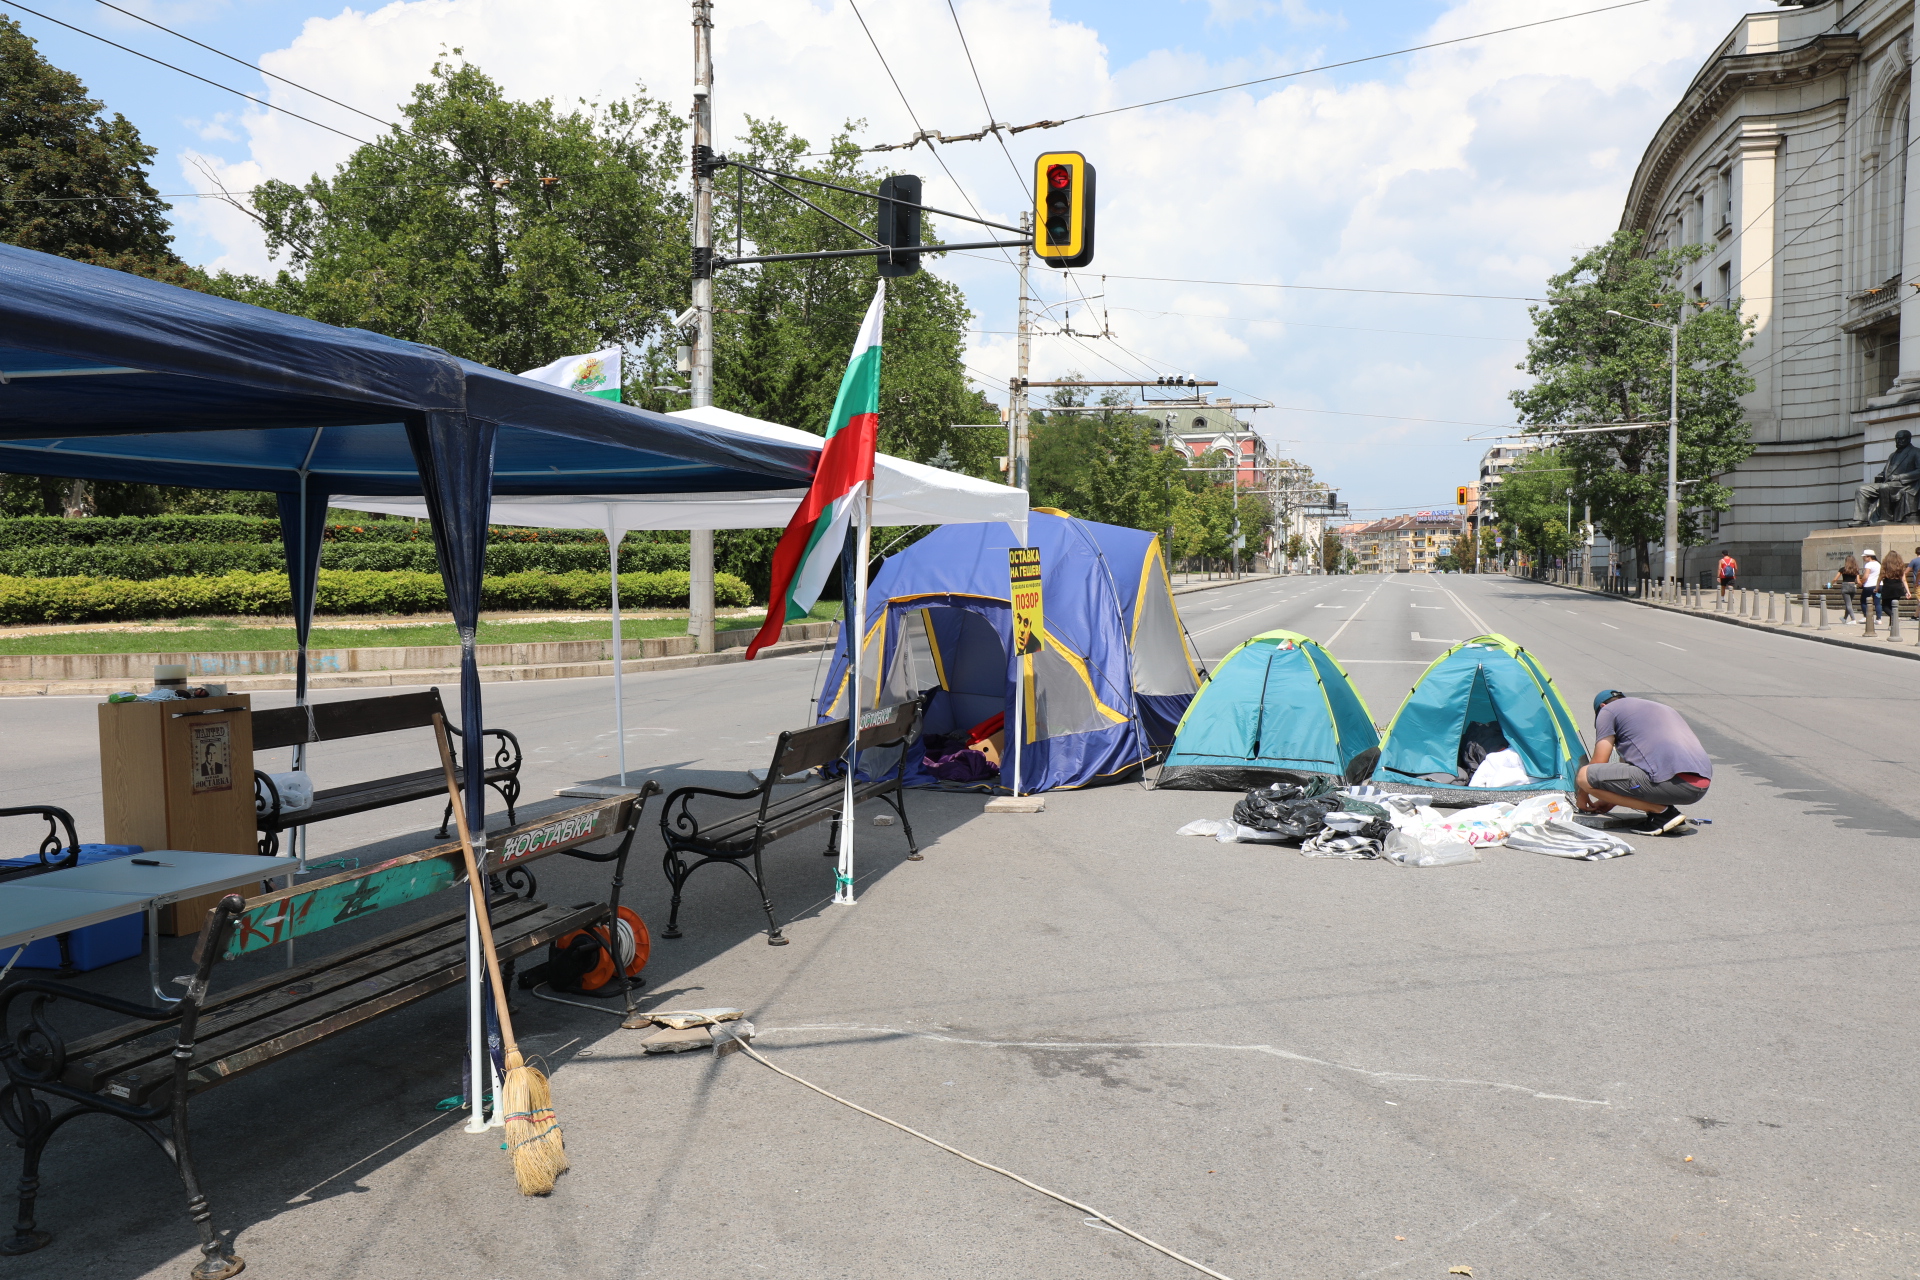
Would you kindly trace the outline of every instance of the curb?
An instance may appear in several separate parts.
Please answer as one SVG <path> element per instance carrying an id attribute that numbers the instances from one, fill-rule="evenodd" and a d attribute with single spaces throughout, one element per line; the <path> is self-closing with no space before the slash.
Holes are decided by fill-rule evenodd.
<path id="1" fill-rule="evenodd" d="M 309 690 L 374 687 L 409 687 L 459 682 L 459 667 L 427 669 L 409 668 L 367 672 L 310 675 Z M 481 683 L 612 676 L 614 661 L 508 666 L 478 667 Z M 76 695 L 102 695 L 125 690 L 132 681 L 122 679 L 48 682 L 20 681 L 0 682 L 0 698 Z M 744 663 L 746 650 L 742 646 L 713 653 L 630 659 L 622 663 L 624 675 Z M 232 693 L 291 690 L 296 686 L 292 675 L 235 677 L 224 682 Z M 773 656 L 800 654 L 831 648 L 834 640 L 802 640 L 769 646 L 763 653 Z"/>
<path id="2" fill-rule="evenodd" d="M 1812 630 L 1799 630 L 1776 624 L 1769 624 L 1711 611 L 1698 611 L 1653 601 L 1613 595 L 1596 589 L 1542 580 L 1518 579 L 1542 585 L 1612 599 L 1677 615 L 1713 621 L 1746 629 L 1862 651 L 1920 661 L 1920 646 L 1903 639 L 1896 648 L 1891 642 L 1875 643 L 1838 636 L 1825 635 Z M 1920 628 L 1920 620 L 1915 621 L 1916 628 Z"/>
<path id="3" fill-rule="evenodd" d="M 1175 596 L 1235 586 L 1244 585 L 1249 582 L 1273 580 L 1284 577 L 1308 577 L 1333 575 L 1290 575 L 1268 574 L 1256 575 L 1248 574 L 1238 580 L 1226 579 L 1220 581 L 1171 587 L 1170 592 Z"/>

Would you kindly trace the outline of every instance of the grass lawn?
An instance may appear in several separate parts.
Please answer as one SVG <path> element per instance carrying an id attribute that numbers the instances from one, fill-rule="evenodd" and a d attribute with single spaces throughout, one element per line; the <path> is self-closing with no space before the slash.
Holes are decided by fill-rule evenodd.
<path id="1" fill-rule="evenodd" d="M 296 638 L 291 627 L 260 627 L 231 622 L 207 622 L 191 630 L 156 627 L 129 631 L 95 631 L 0 638 L 0 655 L 39 655 L 165 652 L 201 653 L 296 649 Z M 458 645 L 458 637 L 451 623 L 415 624 L 331 629 L 317 622 L 309 637 L 312 649 Z M 488 644 L 611 639 L 611 621 L 561 622 L 481 622 L 477 641 Z M 623 619 L 622 634 L 627 640 L 686 634 L 686 618 Z M 810 615 L 817 620 L 836 620 L 841 612 L 838 602 L 821 602 Z M 762 617 L 720 619 L 721 630 L 760 627 Z"/>

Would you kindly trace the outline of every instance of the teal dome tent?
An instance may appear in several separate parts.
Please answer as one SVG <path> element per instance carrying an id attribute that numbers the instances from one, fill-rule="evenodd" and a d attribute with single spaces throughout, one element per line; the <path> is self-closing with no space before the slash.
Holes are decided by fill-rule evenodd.
<path id="1" fill-rule="evenodd" d="M 1437 805 L 1460 807 L 1522 798 L 1545 791 L 1572 791 L 1577 770 L 1587 760 L 1587 748 L 1578 727 L 1547 671 L 1530 653 L 1502 635 L 1479 636 L 1450 648 L 1424 671 L 1388 727 L 1373 782 L 1390 791 L 1431 793 Z M 1490 750 L 1503 745 L 1516 753 L 1529 779 L 1525 785 L 1495 789 L 1470 787 L 1463 747 L 1471 740 Z"/>
<path id="2" fill-rule="evenodd" d="M 1367 706 L 1339 663 L 1325 647 L 1301 634 L 1277 629 L 1251 638 L 1225 656 L 1193 701 L 1179 725 L 1173 747 L 1156 783 L 1159 789 L 1242 790 L 1279 781 L 1301 783 L 1319 777 L 1365 776 L 1377 751 L 1379 739 Z"/>

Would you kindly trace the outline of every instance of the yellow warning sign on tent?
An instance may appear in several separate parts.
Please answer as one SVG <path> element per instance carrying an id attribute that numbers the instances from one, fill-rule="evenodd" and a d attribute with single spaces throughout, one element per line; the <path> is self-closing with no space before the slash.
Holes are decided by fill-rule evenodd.
<path id="1" fill-rule="evenodd" d="M 1014 622 L 1014 643 L 1016 655 L 1036 654 L 1041 648 L 1040 634 L 1043 628 L 1043 608 L 1040 551 L 1032 547 L 1009 548 L 1009 563 Z"/>

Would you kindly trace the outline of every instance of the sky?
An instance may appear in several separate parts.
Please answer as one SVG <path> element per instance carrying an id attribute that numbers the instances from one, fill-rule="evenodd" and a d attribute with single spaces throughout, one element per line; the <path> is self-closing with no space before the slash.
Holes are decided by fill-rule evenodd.
<path id="1" fill-rule="evenodd" d="M 1617 4 L 1604 0 L 715 0 L 715 113 L 722 151 L 748 115 L 777 118 L 817 142 L 851 119 L 866 143 L 907 141 L 918 128 L 967 134 L 991 119 L 1011 124 L 1111 112 L 1010 138 L 885 153 L 892 170 L 922 175 L 925 203 L 1017 222 L 1039 151 L 1081 150 L 1098 171 L 1097 255 L 1091 267 L 1070 273 L 1037 267 L 1033 379 L 1190 377 L 1218 381 L 1214 394 L 1272 404 L 1251 417 L 1276 452 L 1309 465 L 1362 517 L 1452 505 L 1455 485 L 1473 482 L 1485 437 L 1514 422 L 1508 392 L 1522 386 L 1528 304 L 1554 272 L 1614 230 L 1643 148 L 1709 53 L 1759 0 L 1659 0 L 1325 72 L 1312 68 Z M 691 32 L 685 0 L 409 0 L 358 9 L 318 0 L 114 0 L 117 5 L 254 66 L 240 66 L 94 0 L 35 0 L 39 17 L 0 0 L 0 8 L 158 149 L 153 176 L 161 192 L 188 195 L 328 172 L 381 128 L 443 50 L 457 48 L 517 97 L 607 101 L 642 89 L 685 110 L 691 103 Z M 1002 404 L 1014 360 L 1018 276 L 1006 254 L 953 254 L 930 267 L 962 286 L 976 315 L 965 363 L 990 398 Z M 174 200 L 175 247 L 190 263 L 258 273 L 275 269 L 250 221 L 214 198 Z M 56 25 L 54 18 L 340 130 L 332 133 Z M 1140 109 L 1110 110 L 1262 77 L 1308 73 Z M 343 105 L 261 76 L 261 67 Z"/>

